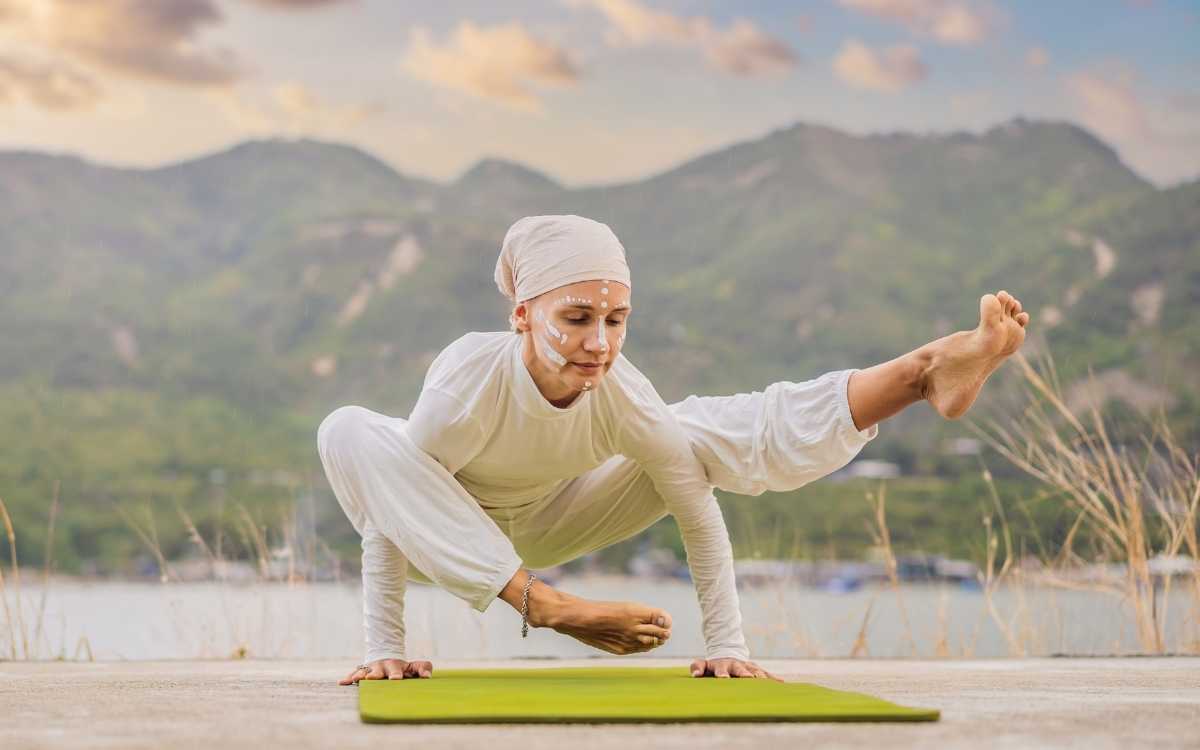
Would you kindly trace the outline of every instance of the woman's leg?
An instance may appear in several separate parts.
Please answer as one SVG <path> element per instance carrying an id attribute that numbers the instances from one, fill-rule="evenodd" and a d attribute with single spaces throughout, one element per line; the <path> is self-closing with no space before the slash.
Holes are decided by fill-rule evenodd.
<path id="1" fill-rule="evenodd" d="M 330 484 L 341 507 L 363 539 L 364 623 L 368 640 L 367 659 L 403 658 L 403 598 L 405 577 L 430 580 L 483 612 L 522 566 L 509 540 L 466 491 L 439 463 L 412 444 L 404 432 L 405 421 L 352 405 L 331 412 L 318 429 L 318 450 Z"/>
<path id="2" fill-rule="evenodd" d="M 985 295 L 980 302 L 980 323 L 976 329 L 946 336 L 898 358 L 867 369 L 833 372 L 803 383 L 778 382 L 759 392 L 722 397 L 691 397 L 670 407 L 690 438 L 694 450 L 715 486 L 733 493 L 755 495 L 767 491 L 790 491 L 846 465 L 877 432 L 879 423 L 918 401 L 927 400 L 943 417 L 956 418 L 967 410 L 990 374 L 1022 344 L 1029 316 L 1014 297 L 1003 291 L 996 295 Z"/>
<path id="3" fill-rule="evenodd" d="M 567 483 L 558 493 L 530 508 L 507 524 L 515 547 L 524 560 L 533 568 L 552 567 L 575 559 L 586 554 L 612 545 L 636 535 L 667 515 L 666 506 L 649 477 L 635 462 L 623 456 L 615 456 L 600 466 Z"/>
<path id="4" fill-rule="evenodd" d="M 567 562 L 635 535 L 666 515 L 667 511 L 651 480 L 636 463 L 622 456 L 615 456 L 602 465 L 569 482 L 556 494 L 524 510 L 514 517 L 501 520 L 501 525 L 508 529 L 517 551 L 531 568 L 547 568 Z M 642 644 L 637 650 L 644 651 L 662 644 L 670 636 L 671 618 L 664 610 L 637 604 L 592 601 L 571 597 L 562 620 L 554 629 L 589 644 L 604 647 L 594 641 L 597 633 L 634 627 Z"/>
<path id="5" fill-rule="evenodd" d="M 1004 290 L 995 295 L 984 295 L 980 301 L 980 323 L 975 330 L 958 332 L 941 338 L 893 360 L 856 373 L 849 383 L 848 400 L 857 428 L 865 429 L 894 415 L 913 403 L 926 399 L 943 416 L 950 419 L 958 418 L 969 409 L 987 379 L 1023 342 L 1029 317 L 1017 299 Z"/>
<path id="6" fill-rule="evenodd" d="M 329 414 L 318 430 L 318 448 L 330 483 L 341 506 L 364 539 L 364 605 L 368 625 L 377 624 L 367 653 L 377 655 L 388 650 L 383 642 L 399 643 L 402 652 L 403 632 L 396 632 L 396 606 L 402 606 L 403 587 L 396 575 L 402 560 L 406 561 L 408 578 L 425 578 L 483 611 L 497 597 L 519 610 L 528 573 L 507 535 L 445 468 L 414 445 L 405 434 L 405 421 L 351 405 Z M 562 594 L 539 582 L 529 590 L 529 624 L 547 626 L 614 653 L 628 653 L 653 647 L 651 636 L 666 634 L 669 628 L 669 614 L 645 605 L 586 602 Z M 386 571 L 384 583 L 369 578 L 374 571 Z M 373 591 L 382 591 L 386 597 L 370 598 Z"/>
<path id="7" fill-rule="evenodd" d="M 788 491 L 825 476 L 848 463 L 879 432 L 876 426 L 860 431 L 851 414 L 847 387 L 856 370 L 835 371 L 801 383 L 777 382 L 760 391 L 724 397 L 690 397 L 669 407 L 688 435 L 694 451 L 705 468 L 709 481 L 720 489 L 737 494 L 756 495 L 766 491 Z"/>

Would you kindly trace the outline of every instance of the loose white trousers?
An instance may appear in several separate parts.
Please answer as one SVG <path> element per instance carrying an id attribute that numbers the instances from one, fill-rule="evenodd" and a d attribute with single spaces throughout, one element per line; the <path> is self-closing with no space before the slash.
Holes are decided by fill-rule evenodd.
<path id="1" fill-rule="evenodd" d="M 405 433 L 406 420 L 347 405 L 326 416 L 318 430 L 318 450 L 334 495 L 363 540 L 364 627 L 367 646 L 365 661 L 404 657 L 403 600 L 406 578 L 436 584 L 483 612 L 521 566 L 536 569 L 554 566 L 634 536 L 666 515 L 665 505 L 647 476 L 634 461 L 620 455 L 564 484 L 558 492 L 520 508 L 486 508 L 439 463 L 414 445 Z M 853 424 L 846 393 L 851 370 L 843 370 L 800 383 L 778 382 L 761 391 L 724 397 L 691 397 L 670 406 L 715 488 L 747 495 L 795 489 L 846 465 L 877 432 L 877 427 L 859 431 Z"/>

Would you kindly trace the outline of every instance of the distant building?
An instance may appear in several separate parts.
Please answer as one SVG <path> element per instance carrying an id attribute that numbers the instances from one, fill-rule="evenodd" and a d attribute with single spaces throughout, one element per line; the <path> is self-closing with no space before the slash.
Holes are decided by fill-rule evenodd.
<path id="1" fill-rule="evenodd" d="M 888 461 L 866 459 L 854 461 L 841 472 L 844 478 L 854 478 L 887 479 L 899 477 L 901 473 L 899 465 Z"/>
<path id="2" fill-rule="evenodd" d="M 942 451 L 944 455 L 965 456 L 972 456 L 979 455 L 982 451 L 983 444 L 979 439 L 966 437 L 961 437 L 944 441 L 942 445 Z"/>

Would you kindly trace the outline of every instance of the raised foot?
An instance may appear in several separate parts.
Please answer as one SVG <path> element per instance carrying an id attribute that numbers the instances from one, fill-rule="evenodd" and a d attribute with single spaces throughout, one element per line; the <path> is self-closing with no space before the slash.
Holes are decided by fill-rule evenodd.
<path id="1" fill-rule="evenodd" d="M 591 601 L 563 594 L 564 599 L 554 622 L 546 624 L 558 632 L 570 636 L 588 645 L 613 654 L 627 654 L 648 651 L 666 642 L 671 635 L 671 616 L 664 610 L 632 602 Z"/>
<path id="2" fill-rule="evenodd" d="M 980 323 L 976 329 L 952 334 L 929 344 L 928 363 L 921 376 L 921 393 L 944 418 L 955 419 L 963 415 L 974 402 L 986 379 L 1010 356 L 1017 351 L 1023 342 L 1030 317 L 1017 299 L 1005 291 L 984 295 L 980 301 Z"/>

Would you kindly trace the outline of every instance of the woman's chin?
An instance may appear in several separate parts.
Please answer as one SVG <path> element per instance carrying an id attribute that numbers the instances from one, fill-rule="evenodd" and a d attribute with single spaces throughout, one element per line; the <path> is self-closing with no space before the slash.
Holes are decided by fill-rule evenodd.
<path id="1" fill-rule="evenodd" d="M 577 388 L 594 387 L 599 384 L 605 373 L 604 367 L 598 368 L 592 373 L 572 365 L 567 365 L 570 372 L 570 380 Z"/>

